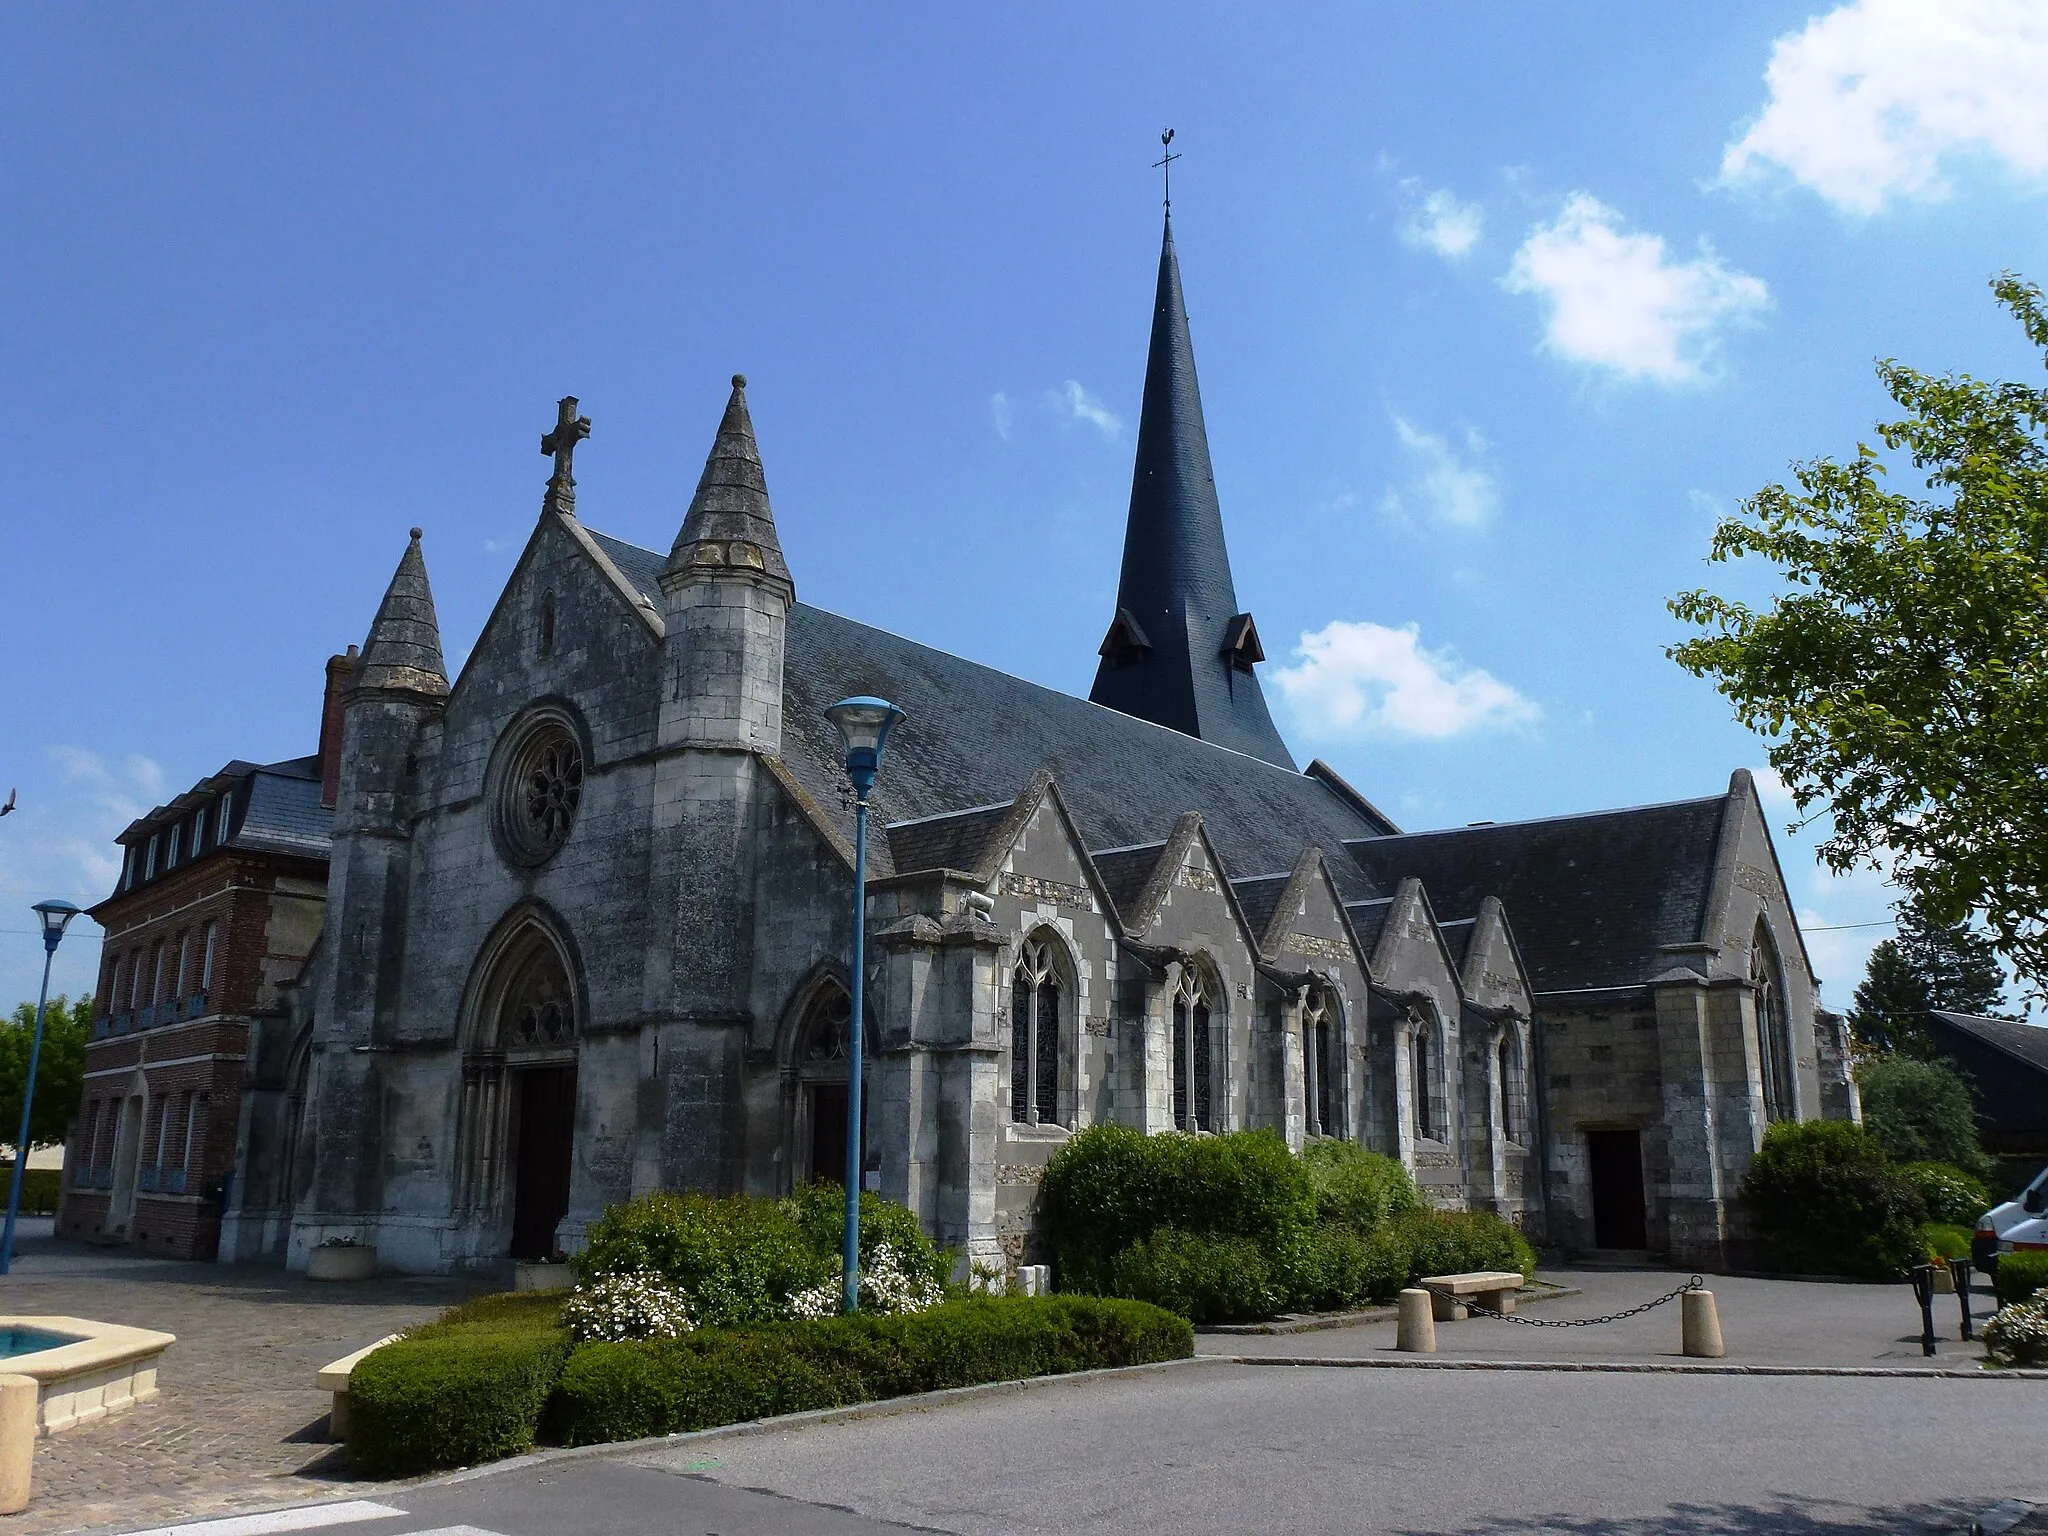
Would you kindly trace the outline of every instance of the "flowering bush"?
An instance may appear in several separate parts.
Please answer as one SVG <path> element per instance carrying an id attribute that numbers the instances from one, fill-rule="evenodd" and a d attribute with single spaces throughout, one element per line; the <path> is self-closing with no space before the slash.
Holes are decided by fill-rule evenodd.
<path id="1" fill-rule="evenodd" d="M 2030 1301 L 2001 1308 L 1984 1326 L 1983 1336 L 1988 1358 L 1995 1363 L 2008 1366 L 2048 1366 L 2048 1295 Z"/>
<path id="2" fill-rule="evenodd" d="M 580 1289 L 562 1306 L 561 1318 L 576 1342 L 674 1339 L 695 1327 L 684 1297 L 657 1275 L 643 1272 L 607 1275 Z"/>
<path id="3" fill-rule="evenodd" d="M 863 1260 L 860 1269 L 860 1303 L 863 1311 L 881 1315 L 907 1314 L 926 1310 L 942 1300 L 942 1289 L 928 1274 L 921 1272 L 913 1257 L 908 1261 L 895 1245 L 877 1244 L 871 1255 Z M 837 1271 L 831 1280 L 790 1295 L 787 1314 L 795 1320 L 815 1320 L 839 1314 L 842 1301 L 844 1267 L 835 1266 Z"/>
<path id="4" fill-rule="evenodd" d="M 1993 1203 L 1984 1184 L 1966 1171 L 1936 1162 L 1913 1162 L 1897 1165 L 1897 1170 L 1920 1194 L 1931 1222 L 1970 1227 Z"/>

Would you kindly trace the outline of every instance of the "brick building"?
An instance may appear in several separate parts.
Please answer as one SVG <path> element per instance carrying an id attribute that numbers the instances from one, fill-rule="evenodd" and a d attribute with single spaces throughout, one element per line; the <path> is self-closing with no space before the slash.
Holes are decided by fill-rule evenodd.
<path id="1" fill-rule="evenodd" d="M 339 766 L 338 697 L 352 657 L 331 660 L 321 754 L 264 765 L 234 760 L 120 834 L 124 865 L 116 891 L 90 911 L 106 932 L 81 1104 L 71 1134 L 58 1219 L 60 1235 L 185 1258 L 214 1258 L 250 1096 L 246 1090 L 290 1044 L 284 1003 L 324 920 L 334 770 Z"/>

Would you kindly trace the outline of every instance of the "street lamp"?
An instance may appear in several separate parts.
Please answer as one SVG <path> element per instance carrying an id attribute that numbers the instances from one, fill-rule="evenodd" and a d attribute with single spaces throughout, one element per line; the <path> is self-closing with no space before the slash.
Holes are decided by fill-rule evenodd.
<path id="1" fill-rule="evenodd" d="M 850 1315 L 858 1310 L 859 1203 L 864 1172 L 862 1090 L 865 945 L 866 823 L 869 799 L 889 732 L 905 715 L 901 709 L 881 698 L 858 696 L 841 700 L 823 711 L 845 740 L 845 768 L 855 793 L 855 859 L 850 1004 L 845 1211 L 843 1246 L 843 1311 Z"/>
<path id="2" fill-rule="evenodd" d="M 23 1090 L 24 1095 L 4 1227 L 0 1234 L 0 1276 L 10 1272 L 13 1242 L 28 1153 L 32 1104 L 43 1034 L 51 964 L 68 924 L 80 914 L 81 908 L 59 898 L 37 903 L 32 908 L 39 916 L 46 956 L 27 1072 Z"/>

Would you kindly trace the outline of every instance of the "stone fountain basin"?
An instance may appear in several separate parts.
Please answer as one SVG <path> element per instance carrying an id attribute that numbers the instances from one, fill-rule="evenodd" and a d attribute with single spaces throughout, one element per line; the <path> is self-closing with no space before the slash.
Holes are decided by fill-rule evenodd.
<path id="1" fill-rule="evenodd" d="M 0 1335 L 12 1330 L 64 1336 L 69 1341 L 0 1359 L 0 1372 L 32 1378 L 38 1386 L 37 1424 L 40 1434 L 53 1434 L 122 1410 L 156 1395 L 158 1362 L 163 1350 L 176 1341 L 169 1333 L 67 1316 L 0 1315 Z"/>

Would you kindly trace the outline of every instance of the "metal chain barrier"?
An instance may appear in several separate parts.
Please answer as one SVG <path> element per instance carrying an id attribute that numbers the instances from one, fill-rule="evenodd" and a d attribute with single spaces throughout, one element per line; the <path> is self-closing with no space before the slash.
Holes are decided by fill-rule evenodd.
<path id="1" fill-rule="evenodd" d="M 1423 1286 L 1434 1295 L 1445 1298 L 1476 1313 L 1508 1322 L 1540 1327 L 1567 1328 L 1599 1325 L 1646 1313 L 1691 1291 L 1703 1289 L 1703 1277 L 1695 1273 L 1686 1284 L 1643 1304 L 1610 1315 L 1589 1318 L 1551 1319 L 1526 1317 L 1515 1313 L 1503 1313 L 1482 1305 L 1467 1297 L 1459 1297 L 1442 1288 Z"/>

